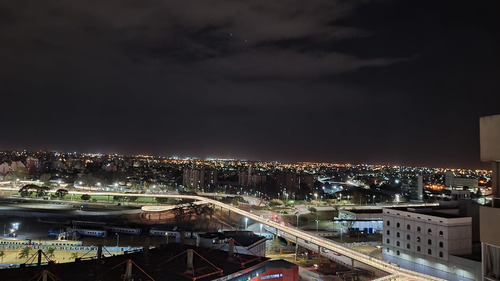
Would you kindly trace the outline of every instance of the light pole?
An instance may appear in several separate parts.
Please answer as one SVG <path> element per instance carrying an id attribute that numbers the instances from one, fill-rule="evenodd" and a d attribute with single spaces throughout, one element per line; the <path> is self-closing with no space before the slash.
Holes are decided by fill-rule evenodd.
<path id="1" fill-rule="evenodd" d="M 318 194 L 316 193 L 314 194 L 317 205 L 318 207 L 319 205 L 319 204 L 317 200 L 318 200 L 317 197 L 318 199 Z"/>
<path id="2" fill-rule="evenodd" d="M 296 227 L 298 230 L 299 223 L 299 219 L 300 213 L 298 213 L 296 214 L 297 218 L 297 222 Z"/>
<path id="3" fill-rule="evenodd" d="M 319 233 L 319 221 L 317 218 L 316 222 L 316 226 L 317 236 Z"/>
<path id="4" fill-rule="evenodd" d="M 247 230 L 248 219 L 249 218 L 245 217 L 245 230 Z"/>
<path id="5" fill-rule="evenodd" d="M 260 223 L 260 236 L 262 236 L 262 229 L 263 225 L 264 224 Z"/>
<path id="6" fill-rule="evenodd" d="M 343 231 L 342 222 L 339 222 L 340 234 L 341 241 L 339 242 L 342 243 L 343 242 L 342 237 L 343 233 L 341 232 Z"/>
<path id="7" fill-rule="evenodd" d="M 114 234 L 117 236 L 116 245 L 117 249 L 119 246 L 119 234 L 117 233 Z"/>

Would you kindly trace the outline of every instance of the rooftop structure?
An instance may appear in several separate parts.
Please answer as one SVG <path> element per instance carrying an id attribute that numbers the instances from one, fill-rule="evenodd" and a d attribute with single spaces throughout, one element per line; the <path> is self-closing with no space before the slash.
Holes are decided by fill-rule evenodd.
<path id="1" fill-rule="evenodd" d="M 98 259 L 81 260 L 71 263 L 41 265 L 1 270 L 0 275 L 0 280 L 41 280 L 43 275 L 47 275 L 49 280 L 70 280 L 74 281 L 101 280 L 171 280 L 176 281 L 199 280 L 203 281 L 214 280 L 264 280 L 266 275 L 282 277 L 274 280 L 298 280 L 298 270 L 296 265 L 283 261 L 275 262 L 265 258 L 241 254 L 230 256 L 225 252 L 212 249 L 205 249 L 177 244 L 168 244 L 159 248 L 151 249 L 147 252 L 138 252 Z M 241 264 L 240 260 L 247 260 L 248 263 Z M 262 279 L 255 279 L 258 275 Z"/>

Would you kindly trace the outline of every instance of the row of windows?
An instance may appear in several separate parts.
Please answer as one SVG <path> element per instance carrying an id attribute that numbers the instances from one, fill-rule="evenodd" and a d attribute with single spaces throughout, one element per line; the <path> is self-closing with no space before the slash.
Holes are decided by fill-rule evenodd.
<path id="1" fill-rule="evenodd" d="M 439 242 L 439 247 L 442 248 L 443 248 L 444 244 L 443 242 Z M 428 239 L 428 243 L 426 244 L 431 245 L 432 245 L 432 240 L 430 239 Z M 419 237 L 417 237 L 417 242 L 421 243 L 421 238 Z M 387 245 L 388 244 L 390 244 L 390 240 L 388 237 L 386 240 Z M 397 242 L 397 246 L 400 246 L 400 242 L 398 240 Z M 407 237 L 408 241 L 410 238 L 410 237 L 408 234 Z M 406 245 L 411 245 L 409 244 L 408 244 Z M 409 246 L 406 247 L 409 248 Z"/>
<path id="2" fill-rule="evenodd" d="M 428 235 L 432 235 L 432 230 L 430 229 L 429 228 L 427 233 Z M 439 236 L 442 237 L 443 237 L 444 234 L 442 230 L 440 231 L 439 232 Z M 411 225 L 408 224 L 407 226 L 407 230 L 411 230 Z M 417 232 L 421 232 L 421 227 L 419 227 L 421 226 L 417 227 Z M 396 228 L 400 228 L 400 223 L 397 223 L 396 226 Z M 390 226 L 390 221 L 387 221 L 387 226 Z"/>
<path id="3" fill-rule="evenodd" d="M 428 249 L 427 253 L 428 255 L 432 255 L 432 250 L 430 249 Z M 443 252 L 439 252 L 439 257 L 442 258 L 443 258 L 444 255 Z M 400 251 L 398 251 L 400 250 L 396 251 L 396 253 L 399 257 L 400 253 Z M 417 250 L 419 252 L 420 252 L 420 248 L 418 245 Z M 390 251 L 388 247 L 386 250 L 388 252 Z"/>

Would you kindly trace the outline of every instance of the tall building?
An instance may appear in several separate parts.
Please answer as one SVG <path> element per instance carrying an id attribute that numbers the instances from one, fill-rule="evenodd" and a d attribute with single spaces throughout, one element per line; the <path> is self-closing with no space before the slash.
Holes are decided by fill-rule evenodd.
<path id="1" fill-rule="evenodd" d="M 204 187 L 205 181 L 204 183 L 205 177 L 205 172 L 204 168 L 194 167 L 190 167 L 188 168 L 184 168 L 183 171 L 183 186 L 189 188 L 194 188 L 199 189 Z"/>
<path id="2" fill-rule="evenodd" d="M 492 183 L 491 206 L 480 206 L 480 235 L 482 251 L 482 269 L 483 273 L 482 280 L 486 280 L 491 281 L 496 280 L 500 280 L 500 225 L 499 221 L 500 215 L 500 115 L 480 117 L 480 148 L 481 160 L 485 162 L 490 162 L 492 166 Z"/>
<path id="3" fill-rule="evenodd" d="M 445 186 L 453 189 L 454 188 L 478 188 L 478 180 L 477 178 L 473 178 L 459 177 L 455 176 L 453 172 L 449 170 L 448 169 L 445 173 Z"/>

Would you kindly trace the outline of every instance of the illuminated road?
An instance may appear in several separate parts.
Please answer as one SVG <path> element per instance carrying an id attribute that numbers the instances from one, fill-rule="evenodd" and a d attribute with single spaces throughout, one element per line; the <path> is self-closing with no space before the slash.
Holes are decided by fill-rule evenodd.
<path id="1" fill-rule="evenodd" d="M 261 217 L 252 213 L 240 209 L 215 200 L 199 196 L 176 194 L 133 194 L 133 196 L 140 197 L 150 197 L 181 198 L 201 201 L 212 204 L 216 206 L 221 207 L 248 218 L 252 220 L 274 228 L 293 237 L 307 241 L 315 245 L 338 253 L 344 256 L 365 264 L 390 274 L 393 278 L 397 277 L 402 280 L 445 280 L 439 278 L 398 267 L 394 265 L 370 257 L 343 246 L 336 243 L 297 229 L 293 227 L 288 227 Z M 92 192 L 91 195 L 118 196 L 131 196 L 131 194 L 126 194 L 115 192 Z M 81 195 L 85 194 L 89 194 L 88 192 L 70 191 L 69 194 Z"/>
<path id="2" fill-rule="evenodd" d="M 134 196 L 141 197 L 150 197 L 181 198 L 197 200 L 212 204 L 216 206 L 221 207 L 260 223 L 267 225 L 287 234 L 309 242 L 315 245 L 338 253 L 344 256 L 378 269 L 393 275 L 397 276 L 403 280 L 445 280 L 439 278 L 400 268 L 394 265 L 370 257 L 330 241 L 303 231 L 297 229 L 293 227 L 284 226 L 280 224 L 261 217 L 252 213 L 240 209 L 212 199 L 198 196 L 177 194 L 173 195 L 157 194 L 153 195 L 149 194 L 134 194 Z M 104 192 L 94 192 L 91 194 L 99 195 L 124 196 L 124 193 Z M 76 194 L 87 194 L 84 192 L 69 192 Z"/>

